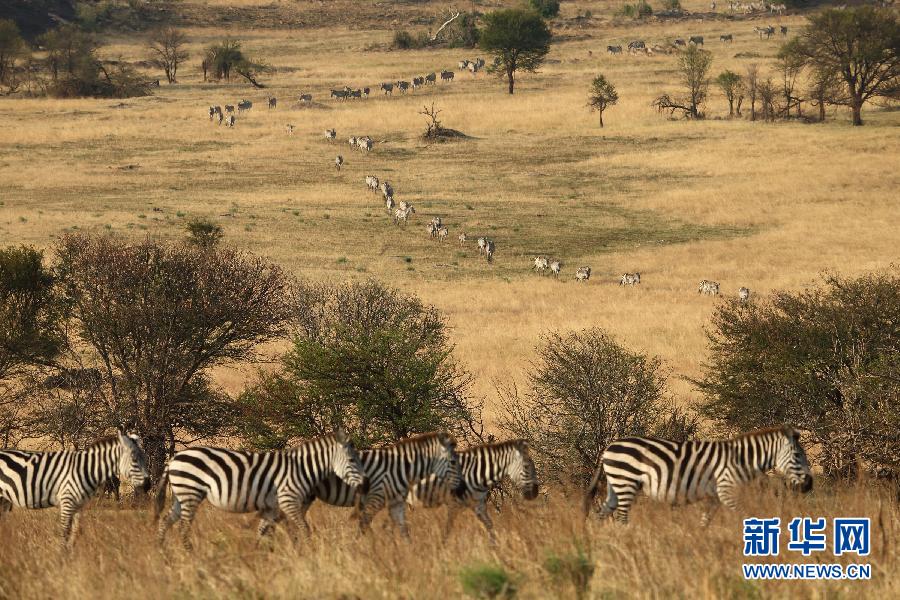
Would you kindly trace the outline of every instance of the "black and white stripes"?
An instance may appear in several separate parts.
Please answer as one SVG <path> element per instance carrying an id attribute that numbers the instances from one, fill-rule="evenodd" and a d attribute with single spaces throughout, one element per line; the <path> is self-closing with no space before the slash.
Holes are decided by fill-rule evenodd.
<path id="1" fill-rule="evenodd" d="M 102 439 L 85 449 L 77 451 L 37 452 L 14 450 L 0 450 L 0 514 L 15 507 L 39 509 L 58 506 L 60 510 L 60 526 L 63 545 L 68 546 L 72 539 L 73 526 L 77 526 L 78 511 L 91 498 L 101 485 L 117 476 L 128 480 L 137 489 L 142 489 L 149 479 L 139 437 L 120 432 L 116 435 Z"/>
<path id="2" fill-rule="evenodd" d="M 525 498 L 531 500 L 537 496 L 539 484 L 534 463 L 529 453 L 527 441 L 514 440 L 506 442 L 485 444 L 458 452 L 461 478 L 460 485 L 455 487 L 445 480 L 433 475 L 419 482 L 410 489 L 407 500 L 411 506 L 437 507 L 446 504 L 448 508 L 448 516 L 444 535 L 449 535 L 453 522 L 460 509 L 468 507 L 473 510 L 488 532 L 491 543 L 495 541 L 492 522 L 487 511 L 487 500 L 491 491 L 505 479 L 509 479 L 522 493 Z"/>
<path id="3" fill-rule="evenodd" d="M 791 486 L 805 493 L 811 490 L 813 482 L 808 462 L 796 430 L 786 426 L 754 431 L 728 440 L 679 442 L 650 438 L 626 438 L 615 441 L 606 448 L 584 500 L 584 511 L 588 514 L 605 475 L 607 488 L 607 498 L 600 510 L 601 518 L 614 514 L 618 522 L 627 522 L 630 509 L 638 492 L 642 491 L 651 498 L 673 504 L 707 500 L 710 508 L 703 516 L 706 522 L 721 503 L 734 511 L 737 507 L 734 495 L 736 487 L 772 470 L 785 477 Z"/>
<path id="4" fill-rule="evenodd" d="M 258 512 L 262 519 L 259 529 L 260 536 L 264 536 L 283 515 L 298 527 L 302 522 L 302 501 L 330 474 L 365 494 L 367 482 L 354 446 L 343 430 L 334 434 L 307 441 L 292 449 L 268 452 L 241 451 L 207 447 L 195 447 L 177 452 L 169 462 L 158 490 L 155 511 L 157 518 L 164 506 L 167 483 L 172 488 L 173 502 L 169 515 L 159 522 L 158 537 L 161 544 L 170 526 L 179 520 L 182 542 L 186 549 L 190 549 L 190 527 L 198 506 L 206 498 L 213 506 L 227 511 L 241 513 Z"/>

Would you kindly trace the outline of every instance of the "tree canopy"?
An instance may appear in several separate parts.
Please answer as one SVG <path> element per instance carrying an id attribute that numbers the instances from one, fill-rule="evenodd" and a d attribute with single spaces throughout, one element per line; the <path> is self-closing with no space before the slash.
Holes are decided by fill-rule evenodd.
<path id="1" fill-rule="evenodd" d="M 534 72 L 542 65 L 549 51 L 552 35 L 544 19 L 534 11 L 522 9 L 507 9 L 492 12 L 484 16 L 484 26 L 479 40 L 480 47 L 493 56 L 495 60 L 490 68 L 500 76 L 507 78 L 509 94 L 514 94 L 516 71 Z"/>

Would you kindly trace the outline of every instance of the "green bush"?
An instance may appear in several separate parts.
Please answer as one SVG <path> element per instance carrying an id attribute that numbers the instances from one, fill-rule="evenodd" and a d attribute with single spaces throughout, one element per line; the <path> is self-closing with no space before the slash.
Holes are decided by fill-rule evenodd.
<path id="1" fill-rule="evenodd" d="M 786 422 L 807 432 L 820 451 L 811 453 L 828 475 L 854 476 L 860 466 L 877 475 L 900 476 L 900 387 L 897 382 L 900 363 L 900 275 L 895 266 L 889 273 L 871 274 L 855 278 L 826 277 L 822 286 L 799 292 L 775 294 L 770 300 L 741 304 L 735 300 L 718 306 L 709 335 L 711 356 L 699 385 L 705 396 L 704 413 L 730 431 L 743 431 Z"/>
<path id="2" fill-rule="evenodd" d="M 392 47 L 396 49 L 400 49 L 404 50 L 409 49 L 419 49 L 427 47 L 431 40 L 425 32 L 419 32 L 418 34 L 414 35 L 404 29 L 399 31 L 395 32 Z"/>
<path id="3" fill-rule="evenodd" d="M 683 10 L 680 0 L 663 0 L 662 6 L 665 11 L 674 12 L 682 12 Z"/>
<path id="4" fill-rule="evenodd" d="M 621 10 L 621 14 L 624 16 L 635 19 L 642 19 L 653 15 L 652 7 L 644 0 L 640 0 L 635 4 L 625 4 Z"/>
<path id="5" fill-rule="evenodd" d="M 575 592 L 576 599 L 580 600 L 586 596 L 590 588 L 590 583 L 595 571 L 594 561 L 583 549 L 580 544 L 576 544 L 574 552 L 560 555 L 551 553 L 547 556 L 543 564 L 544 568 L 551 576 L 558 585 L 571 584 Z"/>
<path id="6" fill-rule="evenodd" d="M 466 567 L 460 571 L 459 577 L 464 593 L 469 596 L 478 599 L 513 598 L 516 594 L 516 587 L 512 577 L 503 566 L 487 564 Z"/>
<path id="7" fill-rule="evenodd" d="M 544 18 L 549 18 L 556 17 L 560 11 L 560 0 L 529 0 L 529 5 Z"/>
<path id="8" fill-rule="evenodd" d="M 221 226 L 206 218 L 197 218 L 190 221 L 186 226 L 188 233 L 190 243 L 197 246 L 205 248 L 210 248 L 219 243 L 224 236 L 224 234 Z"/>

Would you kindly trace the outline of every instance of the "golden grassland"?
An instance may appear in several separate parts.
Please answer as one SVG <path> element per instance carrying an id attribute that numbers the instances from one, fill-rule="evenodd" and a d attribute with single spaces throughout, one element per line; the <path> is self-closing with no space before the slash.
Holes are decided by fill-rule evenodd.
<path id="1" fill-rule="evenodd" d="M 852 128 L 844 110 L 832 110 L 828 124 L 766 123 L 726 119 L 726 100 L 712 87 L 707 120 L 695 123 L 668 119 L 649 107 L 654 95 L 678 90 L 674 56 L 608 56 L 605 45 L 703 35 L 715 58 L 712 73 L 758 63 L 768 75 L 779 41 L 759 41 L 752 28 L 760 23 L 800 27 L 802 16 L 633 23 L 612 18 L 618 3 L 565 2 L 563 22 L 590 8 L 590 24 L 563 29 L 541 73 L 521 77 L 514 97 L 493 76 L 457 73 L 455 82 L 388 99 L 376 93 L 377 84 L 451 67 L 478 50 L 387 51 L 393 28 L 418 26 L 372 19 L 370 28 L 347 22 L 321 29 L 189 28 L 192 55 L 175 86 L 162 85 L 152 97 L 121 100 L 0 99 L 0 244 L 28 243 L 49 249 L 59 235 L 75 230 L 179 240 L 190 217 L 209 216 L 223 225 L 229 243 L 268 256 L 305 279 L 341 281 L 376 277 L 437 305 L 449 319 L 457 356 L 476 377 L 475 393 L 485 397 L 488 420 L 496 417 L 494 383 L 521 384 L 541 333 L 600 325 L 630 347 L 661 356 L 672 375 L 669 388 L 679 401 L 695 402 L 696 392 L 685 379 L 699 375 L 706 349 L 704 330 L 716 301 L 696 294 L 698 279 L 718 280 L 727 296 L 746 285 L 757 295 L 814 284 L 825 270 L 848 275 L 885 268 L 898 260 L 897 191 L 900 187 L 900 113 L 871 105 L 864 113 L 866 127 Z M 53 513 L 15 513 L 0 524 L 0 597 L 141 595 L 315 597 L 340 595 L 418 598 L 459 595 L 458 565 L 482 561 L 499 562 L 520 574 L 525 598 L 573 593 L 554 588 L 540 566 L 545 554 L 583 540 L 596 560 L 595 596 L 838 597 L 854 594 L 897 596 L 897 507 L 872 488 L 819 491 L 801 503 L 767 494 L 747 504 L 759 514 L 881 515 L 887 533 L 873 553 L 873 583 L 744 584 L 740 578 L 739 516 L 722 514 L 708 532 L 697 530 L 694 509 L 641 508 L 630 528 L 592 526 L 586 534 L 567 501 L 559 497 L 504 512 L 500 548 L 489 549 L 471 522 L 445 545 L 434 540 L 440 519 L 415 515 L 416 542 L 409 547 L 381 534 L 361 543 L 341 512 L 317 508 L 318 533 L 297 555 L 285 540 L 274 555 L 254 550 L 249 518 L 202 514 L 197 560 L 166 559 L 154 552 L 144 514 L 95 508 L 84 514 L 84 533 L 72 558 L 60 564 L 52 540 Z M 203 84 L 197 62 L 202 47 L 228 36 L 241 40 L 246 51 L 278 67 L 261 91 L 240 82 Z M 396 227 L 362 181 L 368 173 L 388 180 L 418 210 L 408 227 Z M 586 108 L 588 84 L 600 71 L 616 84 L 622 100 L 605 114 L 605 129 Z M 422 143 L 422 106 L 434 102 L 445 125 L 467 133 L 468 140 L 441 144 Z M 251 98 L 256 106 L 230 130 L 208 122 L 206 108 Z M 105 54 L 131 62 L 148 58 L 141 36 L 109 36 Z M 531 258 L 549 255 L 565 263 L 559 282 L 530 272 Z M 372 86 L 372 99 L 344 103 L 328 100 L 328 89 Z M 437 214 L 449 225 L 451 242 L 431 242 L 424 225 Z M 493 265 L 478 258 L 474 237 L 493 237 L 498 249 Z M 246 369 L 221 369 L 219 383 L 234 392 L 245 383 Z M 369 156 L 349 149 L 349 135 L 370 135 L 377 143 Z M 642 284 L 631 290 L 615 285 L 623 271 L 641 271 Z M 571 277 L 577 265 L 593 266 L 591 282 L 577 285 Z M 203 5 L 261 6 L 260 2 L 214 0 Z M 378 15 L 377 3 L 360 2 L 359 14 Z M 295 104 L 300 92 L 314 94 L 312 107 Z M 334 126 L 338 143 L 325 143 L 321 132 Z M 265 109 L 267 94 L 278 96 L 278 109 Z M 720 33 L 734 33 L 733 45 L 718 43 Z M 347 162 L 339 173 L 332 164 L 339 152 Z M 461 248 L 455 238 L 461 230 L 472 240 Z M 706 2 L 687 2 L 687 9 L 706 10 Z"/>

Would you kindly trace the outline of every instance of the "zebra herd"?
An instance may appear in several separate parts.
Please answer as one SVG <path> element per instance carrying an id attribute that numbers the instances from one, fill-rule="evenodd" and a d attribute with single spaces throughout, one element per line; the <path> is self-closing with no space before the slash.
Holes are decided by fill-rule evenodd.
<path id="1" fill-rule="evenodd" d="M 234 127 L 236 122 L 235 115 L 235 110 L 239 114 L 250 110 L 253 105 L 252 101 L 246 100 L 242 100 L 235 105 L 224 105 L 224 110 L 221 105 L 212 105 L 208 107 L 208 115 L 210 122 L 216 120 L 218 125 L 224 125 L 227 127 Z M 269 102 L 269 108 L 275 108 L 275 99 L 270 97 Z"/>
<path id="2" fill-rule="evenodd" d="M 154 504 L 158 543 L 163 544 L 168 530 L 178 522 L 182 546 L 191 550 L 190 530 L 198 507 L 205 500 L 218 509 L 235 513 L 258 513 L 257 536 L 263 540 L 282 519 L 292 525 L 291 538 L 296 542 L 298 532 L 312 533 L 305 515 L 316 500 L 338 507 L 353 507 L 361 533 L 369 532 L 372 520 L 384 507 L 404 537 L 410 537 L 405 517 L 406 507 L 449 507 L 444 533 L 449 535 L 460 509 L 470 508 L 485 528 L 492 545 L 496 540 L 486 503 L 491 492 L 507 479 L 530 501 L 537 497 L 540 485 L 526 440 L 487 443 L 459 451 L 455 439 L 443 431 L 421 434 L 381 448 L 359 451 L 341 428 L 333 434 L 311 439 L 285 450 L 259 452 L 200 446 L 179 450 L 169 459 L 158 486 Z M 585 516 L 595 507 L 595 498 L 605 482 L 606 499 L 597 510 L 601 518 L 613 515 L 618 522 L 627 523 L 631 507 L 640 491 L 652 499 L 674 505 L 706 500 L 703 522 L 707 524 L 721 503 L 731 510 L 739 509 L 734 496 L 737 487 L 772 471 L 784 477 L 791 488 L 807 494 L 813 487 L 812 473 L 797 430 L 783 426 L 753 431 L 727 440 L 682 442 L 646 437 L 631 437 L 615 440 L 606 447 L 582 503 Z M 102 485 L 117 475 L 128 479 L 136 489 L 146 488 L 150 481 L 139 437 L 120 432 L 82 450 L 53 452 L 0 451 L 0 516 L 14 507 L 37 508 L 59 507 L 62 545 L 70 548 L 80 509 Z M 173 499 L 168 513 L 163 516 L 168 491 Z"/>
<path id="3" fill-rule="evenodd" d="M 380 83 L 376 90 L 387 96 L 392 96 L 395 89 L 404 94 L 411 90 L 415 90 L 424 86 L 437 84 L 438 76 L 442 82 L 451 82 L 454 78 L 454 71 L 441 70 L 441 71 L 413 77 L 409 80 L 399 80 Z M 368 98 L 373 91 L 371 87 L 363 87 L 354 89 L 348 86 L 341 89 L 330 89 L 330 99 L 347 100 Z M 300 102 L 308 102 L 312 100 L 312 95 L 300 95 Z"/>
<path id="4" fill-rule="evenodd" d="M 751 2 L 747 3 L 736 1 L 732 1 L 728 3 L 730 12 L 744 12 L 742 13 L 763 12 L 768 11 L 773 14 L 777 14 L 781 15 L 785 14 L 787 7 L 785 3 L 773 4 L 764 1 L 760 2 Z"/>
<path id="5" fill-rule="evenodd" d="M 673 54 L 679 49 L 689 45 L 704 46 L 704 36 L 690 36 L 687 40 L 678 37 L 670 42 L 648 46 L 644 40 L 634 40 L 628 43 L 626 47 L 629 54 L 645 54 L 649 56 L 657 54 Z M 773 25 L 764 27 L 755 27 L 754 31 L 761 40 L 764 35 L 768 39 L 775 35 L 776 29 Z M 619 45 L 607 45 L 607 54 L 623 54 L 623 47 Z M 719 42 L 727 44 L 733 43 L 735 35 L 728 33 L 719 35 Z M 788 33 L 788 26 L 779 26 L 781 36 L 786 37 Z"/>

